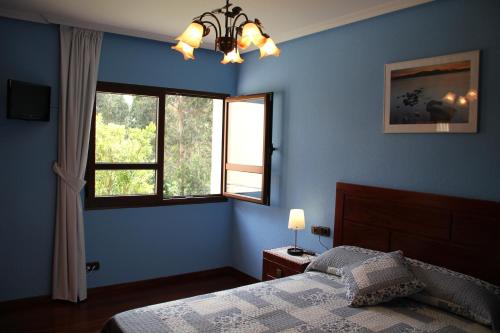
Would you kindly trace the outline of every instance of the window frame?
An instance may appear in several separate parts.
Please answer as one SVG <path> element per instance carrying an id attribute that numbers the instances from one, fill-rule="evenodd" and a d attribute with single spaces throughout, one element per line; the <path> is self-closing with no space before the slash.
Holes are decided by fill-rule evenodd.
<path id="1" fill-rule="evenodd" d="M 226 94 L 188 90 L 127 84 L 99 81 L 96 87 L 95 97 L 98 92 L 125 94 L 131 94 L 143 96 L 153 96 L 158 98 L 157 129 L 156 163 L 95 163 L 96 128 L 96 98 L 94 98 L 94 104 L 92 116 L 87 165 L 86 171 L 85 210 L 120 208 L 142 207 L 187 204 L 196 204 L 228 201 L 223 194 L 224 184 L 222 175 L 220 194 L 209 194 L 201 196 L 163 198 L 164 166 L 165 102 L 165 95 L 177 95 L 218 99 L 223 100 L 223 130 L 225 127 L 224 120 L 226 100 L 230 95 Z M 156 170 L 156 194 L 150 195 L 135 195 L 100 197 L 95 197 L 95 170 L 135 170 Z M 224 153 L 222 155 L 220 167 L 222 173 Z M 224 135 L 222 135 L 222 148 L 224 152 Z"/>
<path id="2" fill-rule="evenodd" d="M 272 138 L 273 102 L 273 93 L 270 92 L 248 95 L 228 97 L 224 99 L 223 140 L 223 166 L 222 195 L 226 197 L 268 206 L 270 205 L 271 170 L 271 160 L 273 151 Z M 264 102 L 264 114 L 263 123 L 264 133 L 262 155 L 263 153 L 263 165 L 261 166 L 234 164 L 228 162 L 227 152 L 228 148 L 228 130 L 229 104 L 233 102 L 237 102 L 249 100 L 256 100 L 261 98 Z M 261 190 L 261 197 L 257 198 L 235 193 L 227 192 L 227 171 L 237 171 L 258 174 L 262 175 Z"/>

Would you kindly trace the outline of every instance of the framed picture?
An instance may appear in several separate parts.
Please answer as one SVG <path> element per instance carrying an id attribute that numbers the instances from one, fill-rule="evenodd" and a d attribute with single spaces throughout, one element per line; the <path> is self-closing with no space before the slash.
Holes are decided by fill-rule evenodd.
<path id="1" fill-rule="evenodd" d="M 385 68 L 384 133 L 477 133 L 477 127 L 479 66 L 479 50 L 468 52 L 389 64 Z"/>

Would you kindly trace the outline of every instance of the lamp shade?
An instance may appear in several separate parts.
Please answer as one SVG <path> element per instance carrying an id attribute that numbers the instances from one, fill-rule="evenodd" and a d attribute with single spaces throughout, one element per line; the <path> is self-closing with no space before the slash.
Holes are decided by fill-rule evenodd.
<path id="1" fill-rule="evenodd" d="M 240 57 L 240 56 L 239 52 L 237 48 L 234 48 L 233 50 L 226 55 L 224 55 L 224 57 L 222 61 L 221 62 L 222 64 L 235 63 L 243 63 L 244 61 L 244 59 Z"/>
<path id="2" fill-rule="evenodd" d="M 187 44 L 181 41 L 179 41 L 177 45 L 170 47 L 175 50 L 176 50 L 184 55 L 184 60 L 193 59 L 195 59 L 193 54 L 194 50 L 195 49 L 188 44 Z"/>
<path id="3" fill-rule="evenodd" d="M 260 47 L 260 57 L 261 59 L 268 56 L 273 56 L 278 57 L 280 54 L 280 49 L 276 46 L 274 42 L 271 38 L 267 38 L 263 46 Z"/>
<path id="4" fill-rule="evenodd" d="M 250 38 L 251 37 L 245 36 L 247 37 L 241 37 L 237 42 L 238 47 L 243 50 L 247 48 L 251 43 L 252 42 Z"/>
<path id="5" fill-rule="evenodd" d="M 289 218 L 288 229 L 299 230 L 305 229 L 305 221 L 304 210 L 300 209 L 291 209 L 290 212 Z"/>
<path id="6" fill-rule="evenodd" d="M 200 24 L 196 22 L 192 22 L 184 32 L 179 36 L 175 39 L 184 42 L 185 43 L 194 48 L 198 48 L 200 45 L 203 37 L 204 29 L 203 25 Z"/>
<path id="7" fill-rule="evenodd" d="M 247 42 L 253 42 L 256 46 L 260 48 L 264 45 L 266 41 L 266 37 L 262 35 L 262 34 L 259 28 L 255 23 L 249 22 L 244 25 L 242 31 L 242 37 L 241 39 L 240 48 L 244 49 L 244 48 L 248 47 L 249 43 Z M 244 46 L 246 47 L 241 47 Z"/>

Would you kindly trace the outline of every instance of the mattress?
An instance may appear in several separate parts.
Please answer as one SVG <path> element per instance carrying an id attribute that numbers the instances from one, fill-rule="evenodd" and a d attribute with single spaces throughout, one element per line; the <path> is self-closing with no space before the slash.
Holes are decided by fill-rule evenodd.
<path id="1" fill-rule="evenodd" d="M 383 305 L 355 308 L 347 306 L 345 286 L 337 276 L 318 272 L 309 272 L 281 279 L 241 287 L 136 309 L 117 314 L 108 321 L 101 331 L 105 333 L 208 332 L 306 332 L 310 333 L 331 332 L 379 332 L 388 333 L 403 332 L 407 333 L 428 332 L 450 333 L 455 332 L 492 332 L 489 328 L 469 320 L 433 307 L 407 299 L 397 299 Z"/>

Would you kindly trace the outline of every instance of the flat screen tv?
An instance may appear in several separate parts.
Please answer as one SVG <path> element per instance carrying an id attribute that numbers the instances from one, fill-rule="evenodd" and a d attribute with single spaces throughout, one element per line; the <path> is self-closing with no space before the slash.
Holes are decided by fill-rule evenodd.
<path id="1" fill-rule="evenodd" d="M 7 118 L 14 119 L 46 121 L 50 121 L 50 100 L 51 90 L 50 86 L 46 86 L 9 79 L 7 83 Z"/>

